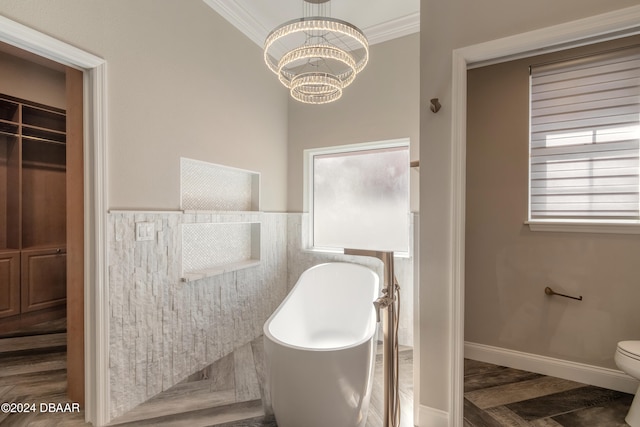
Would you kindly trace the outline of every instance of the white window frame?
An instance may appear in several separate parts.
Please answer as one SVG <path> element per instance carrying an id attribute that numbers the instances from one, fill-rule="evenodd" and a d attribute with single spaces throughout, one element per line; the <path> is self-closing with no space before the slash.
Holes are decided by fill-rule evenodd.
<path id="1" fill-rule="evenodd" d="M 528 192 L 527 221 L 524 222 L 529 226 L 531 231 L 564 232 L 595 233 L 624 234 L 640 234 L 640 220 L 626 219 L 618 219 L 614 220 L 602 219 L 580 219 L 576 218 L 548 219 L 531 219 L 531 194 L 532 190 L 531 183 L 531 131 L 529 131 L 529 142 L 528 181 Z M 529 99 L 529 121 L 531 124 L 531 99 Z M 594 52 L 594 56 L 600 54 Z"/>
<path id="2" fill-rule="evenodd" d="M 315 252 L 342 254 L 344 250 L 336 248 L 319 247 L 314 245 L 314 228 L 313 223 L 314 213 L 313 209 L 314 179 L 314 175 L 313 160 L 315 156 L 331 154 L 350 153 L 361 151 L 367 151 L 390 148 L 405 148 L 410 151 L 410 140 L 407 136 L 407 138 L 369 142 L 327 147 L 308 149 L 304 150 L 304 199 L 303 207 L 308 216 L 307 230 L 302 230 L 303 236 L 306 236 L 306 242 L 303 241 L 303 250 Z M 401 257 L 409 257 L 411 252 L 410 235 L 411 231 L 409 227 L 406 231 L 408 237 L 409 247 L 407 251 L 398 252 L 394 252 L 394 256 Z M 411 184 L 409 178 L 409 185 L 407 197 L 410 199 L 410 188 Z M 411 213 L 409 209 L 406 215 L 410 216 Z M 407 223 L 411 224 L 411 220 Z"/>

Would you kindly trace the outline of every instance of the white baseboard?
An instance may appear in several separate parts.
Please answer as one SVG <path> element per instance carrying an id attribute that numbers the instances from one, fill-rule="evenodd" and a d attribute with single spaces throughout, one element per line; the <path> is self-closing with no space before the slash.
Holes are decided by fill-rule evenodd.
<path id="1" fill-rule="evenodd" d="M 638 381 L 627 375 L 622 371 L 574 362 L 507 349 L 469 342 L 465 342 L 465 358 L 494 364 L 560 378 L 633 394 L 638 388 Z"/>
<path id="2" fill-rule="evenodd" d="M 424 405 L 420 405 L 419 410 L 417 424 L 418 427 L 449 427 L 449 416 L 448 412 L 440 410 L 430 407 Z"/>

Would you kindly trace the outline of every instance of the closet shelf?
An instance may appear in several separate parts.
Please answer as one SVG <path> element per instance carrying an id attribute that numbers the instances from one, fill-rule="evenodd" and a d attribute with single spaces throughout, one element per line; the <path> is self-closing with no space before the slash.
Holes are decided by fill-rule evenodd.
<path id="1" fill-rule="evenodd" d="M 23 136 L 23 141 L 41 142 L 51 144 L 66 146 L 66 142 L 53 140 L 39 137 L 27 136 Z"/>
<path id="2" fill-rule="evenodd" d="M 66 243 L 63 242 L 59 244 L 34 245 L 24 246 L 22 250 L 25 251 L 31 251 L 54 250 L 58 250 L 62 253 L 66 253 Z"/>
<path id="3" fill-rule="evenodd" d="M 53 171 L 64 172 L 66 171 L 66 165 L 61 165 L 52 163 L 32 161 L 23 161 L 23 168 L 31 168 L 44 169 Z"/>

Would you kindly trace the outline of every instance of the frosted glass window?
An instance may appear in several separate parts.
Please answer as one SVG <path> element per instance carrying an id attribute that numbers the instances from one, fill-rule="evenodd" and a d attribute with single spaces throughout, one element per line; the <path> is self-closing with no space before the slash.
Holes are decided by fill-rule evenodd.
<path id="1" fill-rule="evenodd" d="M 312 158 L 312 213 L 313 245 L 317 248 L 350 248 L 380 250 L 391 250 L 395 252 L 407 252 L 409 245 L 409 152 L 408 145 L 385 148 L 361 149 L 345 152 L 314 154 Z"/>

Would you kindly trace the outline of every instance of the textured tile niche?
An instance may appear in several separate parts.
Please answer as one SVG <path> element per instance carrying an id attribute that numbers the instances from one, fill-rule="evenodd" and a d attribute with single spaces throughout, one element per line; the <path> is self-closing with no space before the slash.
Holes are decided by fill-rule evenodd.
<path id="1" fill-rule="evenodd" d="M 186 158 L 180 158 L 181 178 L 181 209 L 188 213 L 214 212 L 224 215 L 220 218 L 226 218 L 212 223 L 202 223 L 184 224 L 182 228 L 182 255 L 183 279 L 187 281 L 196 280 L 254 266 L 260 263 L 260 252 L 261 224 L 258 220 L 248 222 L 234 218 L 228 214 L 235 211 L 244 214 L 258 212 L 260 208 L 260 173 Z"/>
<path id="2" fill-rule="evenodd" d="M 115 212 L 108 214 L 110 326 L 110 348 L 109 355 L 111 398 L 111 416 L 116 417 L 252 341 L 261 335 L 264 322 L 284 298 L 287 290 L 287 214 L 250 212 L 240 213 L 184 213 L 180 212 L 158 213 Z M 182 224 L 219 223 L 217 222 L 261 223 L 260 263 L 256 266 L 190 282 L 181 282 L 182 270 Z M 135 241 L 135 222 L 154 222 L 156 235 L 153 241 Z"/>

